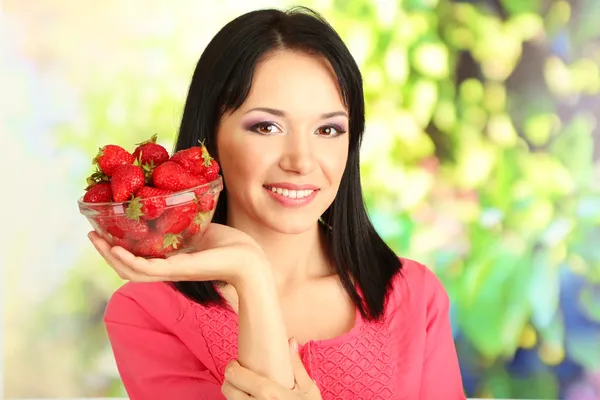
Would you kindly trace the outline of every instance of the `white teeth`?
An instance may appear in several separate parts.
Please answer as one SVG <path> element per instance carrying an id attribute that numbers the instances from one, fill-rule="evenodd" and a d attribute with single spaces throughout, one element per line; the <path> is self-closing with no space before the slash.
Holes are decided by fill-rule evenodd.
<path id="1" fill-rule="evenodd" d="M 271 191 L 280 195 L 291 198 L 302 198 L 306 197 L 310 195 L 315 191 L 313 190 L 297 190 L 299 191 L 286 189 L 281 188 L 271 187 L 270 188 Z"/>

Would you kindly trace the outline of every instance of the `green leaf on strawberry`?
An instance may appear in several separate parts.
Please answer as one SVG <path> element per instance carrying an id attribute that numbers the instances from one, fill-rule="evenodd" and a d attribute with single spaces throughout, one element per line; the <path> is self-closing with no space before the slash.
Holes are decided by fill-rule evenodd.
<path id="1" fill-rule="evenodd" d="M 144 216 L 144 212 L 142 210 L 142 205 L 139 199 L 135 197 L 133 197 L 125 211 L 126 216 L 130 219 L 137 221 L 139 221 L 140 218 Z"/>

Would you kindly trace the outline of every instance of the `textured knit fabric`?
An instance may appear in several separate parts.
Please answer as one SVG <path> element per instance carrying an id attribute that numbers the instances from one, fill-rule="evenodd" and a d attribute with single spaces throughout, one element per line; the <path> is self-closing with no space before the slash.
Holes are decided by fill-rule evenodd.
<path id="1" fill-rule="evenodd" d="M 449 302 L 447 294 L 436 276 L 422 265 L 410 260 L 404 260 L 403 273 L 394 279 L 393 288 L 386 304 L 385 317 L 378 322 L 368 322 L 357 313 L 355 325 L 350 331 L 333 339 L 310 341 L 300 346 L 300 355 L 308 372 L 318 385 L 324 400 L 394 400 L 411 399 L 452 400 L 465 398 L 449 320 Z M 166 283 L 127 283 L 113 295 L 106 310 L 105 321 L 118 368 L 125 387 L 132 400 L 159 400 L 166 399 L 189 400 L 220 400 L 224 398 L 220 391 L 226 364 L 237 356 L 237 314 L 229 308 L 199 305 L 190 301 Z"/>

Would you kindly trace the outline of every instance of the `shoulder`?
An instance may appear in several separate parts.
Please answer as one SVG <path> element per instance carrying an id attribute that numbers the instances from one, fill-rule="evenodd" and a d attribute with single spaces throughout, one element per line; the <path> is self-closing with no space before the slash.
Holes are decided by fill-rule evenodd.
<path id="1" fill-rule="evenodd" d="M 448 309 L 449 305 L 449 299 L 446 291 L 438 277 L 426 266 L 416 261 L 404 258 L 400 258 L 403 266 L 399 273 L 393 278 L 391 291 L 388 300 L 388 308 L 391 310 L 401 308 L 408 308 L 412 311 L 417 311 L 414 309 L 424 310 L 428 313 L 435 312 L 435 310 Z"/>
<path id="2" fill-rule="evenodd" d="M 146 325 L 156 323 L 165 326 L 173 326 L 183 319 L 190 307 L 190 300 L 186 299 L 171 283 L 161 282 L 142 283 L 138 282 L 127 282 L 112 294 L 108 302 L 104 317 L 104 322 L 110 322 Z"/>

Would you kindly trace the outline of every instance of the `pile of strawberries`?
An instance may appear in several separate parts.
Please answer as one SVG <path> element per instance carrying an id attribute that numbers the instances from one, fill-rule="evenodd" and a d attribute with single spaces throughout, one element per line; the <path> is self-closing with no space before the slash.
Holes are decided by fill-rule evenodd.
<path id="1" fill-rule="evenodd" d="M 83 198 L 83 203 L 96 203 L 98 215 L 93 217 L 92 223 L 99 234 L 112 244 L 121 246 L 142 257 L 164 257 L 169 253 L 185 246 L 188 239 L 199 233 L 210 221 L 218 194 L 206 184 L 219 178 L 219 165 L 210 155 L 203 143 L 199 146 L 179 151 L 171 156 L 165 148 L 156 142 L 158 136 L 154 135 L 148 140 L 139 144 L 132 153 L 117 145 L 110 144 L 101 148 L 93 161 L 97 169 L 87 180 L 86 192 Z M 193 195 L 180 204 L 169 204 L 170 195 L 187 190 L 193 188 Z"/>

